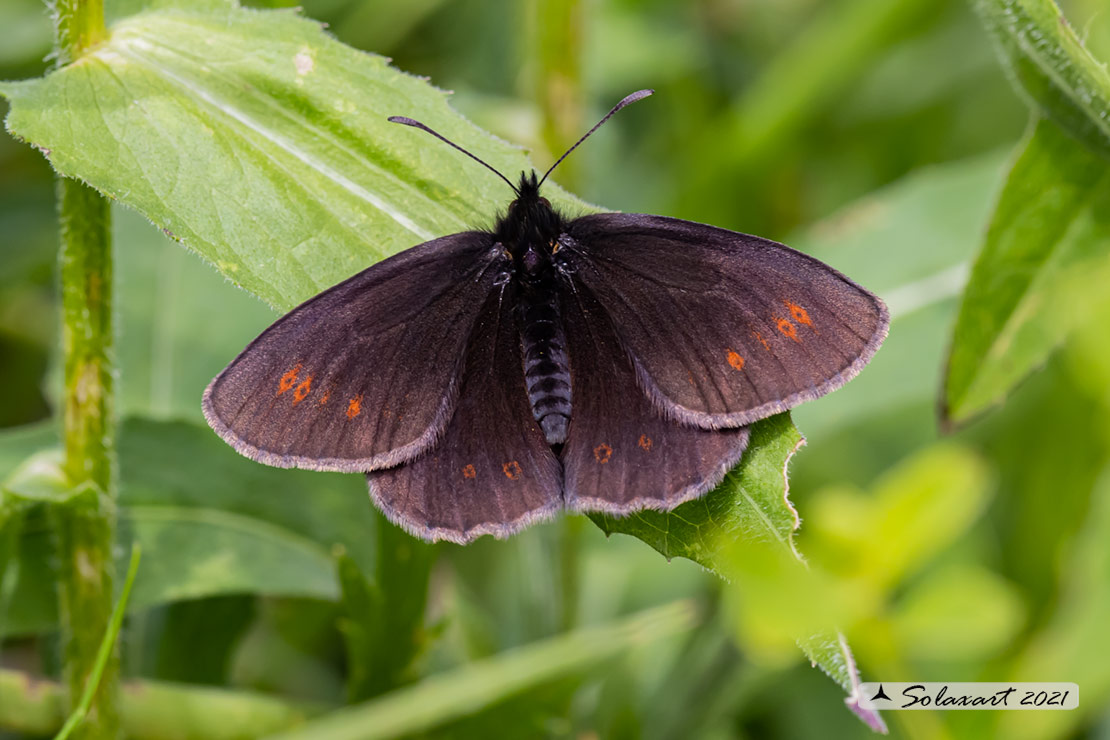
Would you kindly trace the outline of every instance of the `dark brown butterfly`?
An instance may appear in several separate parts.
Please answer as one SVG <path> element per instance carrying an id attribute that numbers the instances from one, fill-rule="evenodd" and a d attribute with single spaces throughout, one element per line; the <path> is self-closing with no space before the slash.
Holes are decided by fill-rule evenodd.
<path id="1" fill-rule="evenodd" d="M 269 327 L 214 379 L 204 394 L 203 411 L 214 430 L 241 453 L 268 465 L 366 473 L 373 500 L 391 520 L 421 538 L 466 543 L 483 534 L 505 537 L 562 509 L 626 514 L 641 509 L 669 510 L 712 489 L 746 450 L 749 424 L 836 389 L 855 376 L 876 352 L 888 330 L 888 312 L 879 298 L 819 261 L 766 239 L 661 216 L 609 213 L 566 219 L 539 194 L 543 180 L 533 172 L 512 186 L 517 196 L 492 231 L 469 231 L 432 240 L 383 261 L 308 300 Z M 651 93 L 645 90 L 626 97 L 566 154 L 619 109 Z M 410 118 L 391 120 L 418 127 L 447 140 Z"/>

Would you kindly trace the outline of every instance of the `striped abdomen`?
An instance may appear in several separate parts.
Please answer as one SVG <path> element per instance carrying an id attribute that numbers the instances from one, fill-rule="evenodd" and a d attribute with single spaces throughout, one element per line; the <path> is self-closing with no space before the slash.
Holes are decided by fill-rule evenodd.
<path id="1" fill-rule="evenodd" d="M 564 331 L 553 280 L 549 278 L 529 286 L 521 297 L 521 325 L 524 354 L 524 367 L 527 391 L 534 415 L 550 445 L 562 444 L 565 440 L 571 411 L 571 393 L 569 368 Z"/>

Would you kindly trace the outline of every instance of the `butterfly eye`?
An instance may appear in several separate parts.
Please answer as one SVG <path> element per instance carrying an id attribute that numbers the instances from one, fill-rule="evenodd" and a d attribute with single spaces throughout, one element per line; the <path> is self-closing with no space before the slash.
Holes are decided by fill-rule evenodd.
<path id="1" fill-rule="evenodd" d="M 544 197 L 541 196 L 539 199 L 539 203 L 546 207 L 550 208 L 551 206 L 550 202 Z"/>

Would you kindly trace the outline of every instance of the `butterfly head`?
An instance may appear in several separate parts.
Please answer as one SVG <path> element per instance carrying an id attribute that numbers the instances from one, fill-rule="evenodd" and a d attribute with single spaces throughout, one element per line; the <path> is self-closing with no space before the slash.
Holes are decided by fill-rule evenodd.
<path id="1" fill-rule="evenodd" d="M 517 268 L 530 275 L 538 274 L 551 264 L 551 258 L 563 226 L 562 219 L 547 199 L 540 194 L 540 183 L 536 173 L 522 173 L 517 188 L 517 197 L 510 203 L 506 215 L 499 221 L 495 230 L 496 239 L 512 254 Z"/>
<path id="2" fill-rule="evenodd" d="M 539 276 L 552 266 L 554 254 L 559 250 L 558 239 L 563 229 L 563 220 L 547 199 L 540 195 L 540 187 L 554 169 L 595 131 L 620 109 L 652 94 L 653 90 L 645 89 L 628 95 L 573 145 L 539 178 L 536 172 L 521 173 L 519 185 L 515 185 L 503 174 L 487 162 L 418 121 L 402 116 L 390 116 L 389 121 L 421 129 L 453 147 L 485 167 L 502 179 L 513 189 L 517 196 L 510 204 L 506 215 L 499 220 L 494 231 L 498 242 L 512 254 L 515 267 L 526 275 Z"/>

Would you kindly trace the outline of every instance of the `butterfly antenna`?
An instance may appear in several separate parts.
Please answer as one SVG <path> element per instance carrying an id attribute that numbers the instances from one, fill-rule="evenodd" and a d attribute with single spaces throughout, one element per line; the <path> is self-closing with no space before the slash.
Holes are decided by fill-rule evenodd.
<path id="1" fill-rule="evenodd" d="M 620 101 L 595 125 L 588 131 L 557 160 L 545 173 L 541 179 L 539 184 L 541 185 L 555 168 L 573 151 L 580 145 L 593 133 L 621 109 L 632 103 L 636 102 L 653 94 L 655 90 L 649 89 L 644 89 L 635 92 L 627 96 Z"/>
<path id="2" fill-rule="evenodd" d="M 414 127 L 422 130 L 430 134 L 451 146 L 481 164 L 488 169 L 496 174 L 509 185 L 509 186 L 519 197 L 519 192 L 516 186 L 500 172 L 484 161 L 472 153 L 438 133 L 426 125 L 420 122 L 410 118 L 402 116 L 390 116 L 388 121 Z"/>

